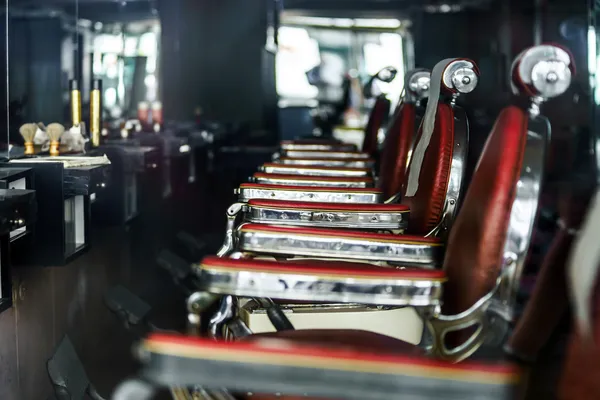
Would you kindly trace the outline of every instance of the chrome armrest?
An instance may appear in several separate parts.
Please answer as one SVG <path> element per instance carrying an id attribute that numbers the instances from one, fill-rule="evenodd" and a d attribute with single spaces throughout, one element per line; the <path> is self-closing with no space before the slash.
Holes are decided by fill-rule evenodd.
<path id="1" fill-rule="evenodd" d="M 194 265 L 194 272 L 199 279 L 199 289 L 207 293 L 223 295 L 232 295 L 248 298 L 275 298 L 283 300 L 296 300 L 317 302 L 352 303 L 394 306 L 435 307 L 440 305 L 442 285 L 446 278 L 442 270 L 406 269 L 402 270 L 375 266 L 370 264 L 344 263 L 327 263 L 307 260 L 296 263 L 246 259 L 232 259 L 216 257 L 207 257 L 198 265 Z"/>
<path id="2" fill-rule="evenodd" d="M 415 266 L 423 268 L 436 268 L 440 263 L 443 251 L 443 245 L 440 239 L 401 235 L 368 233 L 360 231 L 351 231 L 328 229 L 319 229 L 251 224 L 242 224 L 235 233 L 236 250 L 245 253 L 273 255 L 288 257 L 313 257 L 333 259 L 351 259 L 375 262 L 384 262 L 404 266 Z"/>
<path id="3" fill-rule="evenodd" d="M 314 165 L 310 166 L 290 165 L 278 163 L 267 163 L 260 166 L 260 171 L 270 174 L 293 175 L 324 177 L 366 177 L 371 175 L 372 171 L 367 168 L 362 168 L 334 167 Z"/>
<path id="4" fill-rule="evenodd" d="M 285 165 L 308 166 L 344 167 L 347 168 L 367 168 L 371 169 L 374 168 L 375 164 L 374 160 L 370 159 L 366 159 L 322 158 L 305 158 L 283 157 L 275 157 L 273 162 L 276 163 Z"/>
<path id="5" fill-rule="evenodd" d="M 245 213 L 244 220 L 252 223 L 297 226 L 323 228 L 343 228 L 377 230 L 403 230 L 407 228 L 410 212 L 409 207 L 395 206 L 386 207 L 379 205 L 358 205 L 354 207 L 335 203 L 325 204 L 302 202 L 259 201 L 250 201 Z"/>
<path id="6" fill-rule="evenodd" d="M 383 201 L 383 193 L 377 189 L 367 188 L 348 188 L 326 187 L 292 186 L 245 183 L 233 192 L 238 196 L 238 201 L 243 202 L 247 202 L 253 199 L 264 199 L 313 202 L 330 203 L 348 203 L 377 204 Z"/>
<path id="7" fill-rule="evenodd" d="M 338 177 L 322 176 L 324 177 L 281 174 L 257 173 L 252 177 L 252 182 L 260 184 L 266 184 L 290 186 L 302 186 L 325 187 L 348 188 L 371 188 L 375 185 L 373 179 L 369 177 Z"/>

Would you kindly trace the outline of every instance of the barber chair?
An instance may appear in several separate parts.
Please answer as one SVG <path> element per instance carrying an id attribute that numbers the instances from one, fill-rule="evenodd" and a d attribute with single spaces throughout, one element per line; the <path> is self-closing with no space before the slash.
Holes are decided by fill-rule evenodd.
<path id="1" fill-rule="evenodd" d="M 566 355 L 562 378 L 560 383 L 559 398 L 565 400 L 588 399 L 597 399 L 600 394 L 600 256 L 598 245 L 598 228 L 600 220 L 600 193 L 597 193 L 571 255 L 567 275 L 569 283 L 570 296 L 575 322 Z"/>
<path id="2" fill-rule="evenodd" d="M 170 335 L 153 335 L 143 342 L 138 352 L 144 365 L 140 380 L 127 382 L 118 388 L 114 398 L 118 400 L 148 398 L 156 386 L 193 387 L 201 399 L 214 393 L 228 399 L 263 398 L 256 393 L 273 394 L 274 398 L 319 397 L 353 399 L 456 398 L 512 399 L 516 394 L 520 371 L 509 365 L 489 365 L 469 360 L 457 365 L 453 364 L 471 356 L 485 344 L 501 344 L 505 326 L 512 320 L 516 294 L 536 216 L 545 151 L 550 132 L 548 121 L 540 113 L 540 104 L 547 99 L 560 95 L 568 88 L 574 68 L 570 55 L 560 47 L 545 45 L 533 47 L 522 53 L 513 66 L 514 90 L 532 97 L 529 110 L 510 105 L 501 112 L 489 137 L 449 238 L 442 270 L 407 267 L 402 269 L 383 268 L 368 264 L 329 263 L 304 261 L 297 263 L 244 259 L 207 258 L 195 269 L 201 290 L 189 297 L 188 306 L 190 332 L 198 333 L 203 310 L 218 300 L 222 306 L 211 320 L 209 334 L 213 340 Z M 385 307 L 414 306 L 425 321 L 427 335 L 421 347 L 370 332 L 351 330 L 284 330 L 271 334 L 251 334 L 240 318 L 234 296 L 319 302 L 361 303 Z M 236 341 L 231 343 L 213 339 L 230 336 L 237 331 Z M 589 287 L 591 274 L 574 274 Z"/>
<path id="3" fill-rule="evenodd" d="M 468 124 L 465 112 L 454 104 L 454 99 L 461 93 L 469 93 L 476 87 L 478 80 L 478 69 L 470 60 L 454 59 L 438 63 L 429 92 L 430 99 L 425 115 L 426 120 L 418 134 L 415 147 L 420 156 L 412 158 L 414 164 L 404 168 L 408 155 L 409 143 L 413 139 L 415 112 L 414 104 L 408 102 L 400 108 L 397 116 L 400 130 L 389 133 L 403 136 L 397 148 L 387 153 L 395 162 L 384 164 L 403 179 L 405 188 L 401 204 L 396 204 L 397 198 L 392 198 L 389 204 L 345 204 L 354 192 L 340 193 L 347 198 L 338 202 L 340 195 L 326 201 L 318 192 L 293 192 L 293 186 L 287 186 L 287 190 L 296 194 L 295 198 L 281 199 L 272 190 L 270 199 L 248 198 L 241 191 L 242 202 L 234 204 L 228 211 L 228 223 L 225 243 L 218 256 L 227 256 L 237 251 L 248 253 L 263 253 L 267 250 L 276 250 L 271 254 L 366 260 L 433 265 L 442 248 L 435 236 L 449 229 L 460 202 L 468 144 Z M 377 231 L 403 231 L 406 227 L 412 236 L 402 236 L 392 233 L 381 233 Z M 328 228 L 365 229 L 377 232 L 368 234 L 358 231 L 341 231 Z M 319 177 L 322 184 L 341 178 Z M 298 178 L 317 182 L 317 178 L 302 177 Z M 390 186 L 398 187 L 398 182 L 391 180 Z M 369 178 L 344 178 L 345 181 Z M 314 202 L 315 197 L 324 200 Z M 259 188 L 249 187 L 259 192 Z M 331 186 L 321 190 L 331 190 Z M 300 231 L 297 227 L 307 228 Z M 239 222 L 244 223 L 236 228 Z"/>
<path id="4" fill-rule="evenodd" d="M 359 155 L 355 145 L 342 142 L 336 139 L 321 139 L 316 138 L 312 139 L 285 140 L 281 142 L 281 153 L 290 157 L 297 157 L 306 154 L 309 159 L 318 154 L 323 154 L 327 156 L 331 153 L 348 153 L 352 159 L 354 154 Z M 364 133 L 364 138 L 362 146 L 362 153 L 369 155 L 375 155 L 378 147 L 378 134 L 389 112 L 391 103 L 383 93 L 377 96 Z M 372 93 L 376 81 L 380 81 L 388 83 L 392 82 L 395 78 L 397 74 L 397 70 L 392 67 L 385 67 L 376 74 L 372 76 L 365 86 L 367 95 L 366 97 L 373 97 Z"/>
<path id="5" fill-rule="evenodd" d="M 401 106 L 395 114 L 386 136 L 386 143 L 382 155 L 380 179 L 380 189 L 351 187 L 344 189 L 333 186 L 297 186 L 281 184 L 299 177 L 279 174 L 277 176 L 269 175 L 280 184 L 251 182 L 243 184 L 234 192 L 239 196 L 238 200 L 243 203 L 253 199 L 283 200 L 328 203 L 381 203 L 400 191 L 406 169 L 408 157 L 415 135 L 415 126 L 418 126 L 420 101 L 428 96 L 430 78 L 428 71 L 418 70 L 406 75 L 406 93 Z M 374 168 L 374 160 L 366 157 L 363 153 L 331 152 L 311 153 L 312 158 L 284 156 L 276 159 L 274 163 L 293 166 L 297 169 L 304 166 L 319 166 L 349 168 Z M 260 179 L 266 179 L 266 175 L 261 172 Z M 307 184 L 307 180 L 295 183 Z M 359 180 L 365 183 L 364 178 Z"/>

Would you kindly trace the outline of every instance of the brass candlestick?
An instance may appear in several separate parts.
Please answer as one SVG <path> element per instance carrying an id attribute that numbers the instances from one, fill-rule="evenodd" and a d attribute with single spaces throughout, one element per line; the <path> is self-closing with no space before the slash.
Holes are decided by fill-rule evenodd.
<path id="1" fill-rule="evenodd" d="M 90 123 L 91 141 L 93 147 L 97 147 L 100 145 L 100 141 L 102 126 L 102 109 L 101 105 L 102 85 L 102 80 L 93 80 L 92 89 L 90 97 Z"/>
<path id="2" fill-rule="evenodd" d="M 71 102 L 71 108 L 72 126 L 79 126 L 82 120 L 81 101 L 81 93 L 79 88 L 79 84 L 77 80 L 70 80 Z"/>

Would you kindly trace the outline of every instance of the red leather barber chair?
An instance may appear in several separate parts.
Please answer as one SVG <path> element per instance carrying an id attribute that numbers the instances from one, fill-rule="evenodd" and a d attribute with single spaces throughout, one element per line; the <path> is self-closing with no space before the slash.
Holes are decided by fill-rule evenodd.
<path id="1" fill-rule="evenodd" d="M 432 79 L 427 110 L 415 144 L 415 155 L 408 169 L 394 166 L 394 171 L 404 178 L 404 191 L 400 204 L 344 204 L 337 196 L 328 202 L 291 201 L 296 199 L 247 199 L 248 203 L 236 203 L 228 210 L 228 224 L 225 244 L 219 252 L 219 256 L 226 256 L 236 252 L 367 260 L 434 266 L 442 248 L 440 241 L 432 237 L 448 230 L 459 206 L 468 144 L 468 124 L 465 112 L 454 104 L 454 99 L 461 93 L 469 93 L 477 86 L 478 72 L 476 65 L 468 59 L 446 60 L 438 65 Z M 412 138 L 411 124 L 414 119 L 414 108 L 409 102 L 401 107 L 397 116 L 407 119 L 398 134 L 405 136 L 399 150 L 392 153 L 403 163 L 408 156 L 408 143 Z M 328 228 L 342 228 L 393 231 L 404 230 L 408 226 L 411 236 L 388 233 L 332 230 Z M 302 191 L 303 196 L 314 197 L 319 193 Z M 351 191 L 339 194 L 348 197 L 355 195 Z M 249 222 L 238 227 L 239 222 Z M 307 227 L 303 231 L 296 227 Z"/>

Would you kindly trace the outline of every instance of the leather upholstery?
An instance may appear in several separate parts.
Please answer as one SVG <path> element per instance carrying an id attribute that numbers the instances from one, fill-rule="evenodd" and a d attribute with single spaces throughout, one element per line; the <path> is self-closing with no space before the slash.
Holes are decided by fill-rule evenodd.
<path id="1" fill-rule="evenodd" d="M 580 188 L 574 188 L 571 182 L 567 188 L 560 188 L 558 208 L 560 217 L 566 226 L 558 230 L 545 256 L 532 293 L 507 345 L 508 350 L 515 356 L 523 361 L 533 362 L 546 344 L 562 319 L 568 311 L 568 303 L 566 265 L 576 235 L 568 233 L 568 229 L 578 229 L 582 223 L 587 211 L 591 194 L 588 187 Z M 553 312 L 548 312 L 549 308 Z"/>
<path id="2" fill-rule="evenodd" d="M 380 189 L 368 188 L 350 188 L 328 187 L 297 186 L 287 185 L 264 184 L 250 183 L 244 183 L 240 185 L 240 189 L 253 189 L 276 190 L 289 190 L 307 192 L 331 192 L 354 193 L 381 193 Z"/>
<path id="3" fill-rule="evenodd" d="M 411 216 L 409 224 L 411 233 L 424 235 L 428 233 L 440 222 L 443 212 L 447 191 L 454 146 L 454 113 L 451 106 L 440 102 L 438 106 L 433 133 L 425 154 L 419 177 L 419 188 L 413 197 L 404 196 L 402 203 L 408 205 L 411 209 Z M 421 126 L 413 147 L 415 147 L 421 138 L 422 130 Z M 410 165 L 405 175 L 407 178 L 410 173 Z M 403 192 L 407 191 L 404 185 Z"/>
<path id="4" fill-rule="evenodd" d="M 577 331 L 577 327 L 573 327 L 575 331 L 572 336 L 568 347 L 563 370 L 563 375 L 560 383 L 559 392 L 559 397 L 561 400 L 598 399 L 600 396 L 600 280 L 596 285 L 593 313 L 593 318 L 594 324 L 592 337 L 584 337 Z"/>
<path id="5" fill-rule="evenodd" d="M 473 176 L 460 212 L 452 228 L 447 245 L 444 267 L 449 279 L 444 288 L 444 297 L 443 312 L 447 314 L 456 314 L 466 310 L 493 288 L 501 270 L 503 251 L 511 212 L 522 165 L 527 135 L 528 117 L 524 111 L 519 108 L 512 106 L 504 109 L 499 116 L 488 139 Z"/>
<path id="6" fill-rule="evenodd" d="M 400 213 L 409 212 L 410 210 L 407 206 L 399 204 L 362 204 L 340 203 L 326 203 L 308 202 L 294 201 L 272 200 L 249 200 L 248 205 L 255 207 L 283 209 L 300 210 L 325 211 L 366 212 L 390 212 Z"/>
<path id="7" fill-rule="evenodd" d="M 378 97 L 372 110 L 365 130 L 365 134 L 362 149 L 362 151 L 371 155 L 376 154 L 378 147 L 378 133 L 382 125 L 390 110 L 390 101 L 386 99 L 384 95 Z"/>
<path id="8" fill-rule="evenodd" d="M 388 198 L 400 192 L 406 176 L 408 156 L 415 136 L 415 130 L 416 108 L 414 104 L 407 103 L 403 103 L 398 108 L 388 129 L 382 152 L 380 169 L 379 173 L 380 181 L 379 185 L 383 192 L 385 197 Z"/>
<path id="9" fill-rule="evenodd" d="M 235 271 L 286 273 L 318 276 L 323 275 L 328 277 L 335 276 L 346 278 L 370 278 L 396 280 L 411 280 L 442 281 L 446 279 L 443 271 L 439 270 L 411 268 L 399 269 L 382 267 L 366 263 L 338 262 L 329 262 L 305 260 L 296 260 L 292 262 L 284 262 L 267 260 L 247 259 L 233 259 L 210 256 L 202 260 L 202 268 Z"/>
<path id="10" fill-rule="evenodd" d="M 333 229 L 309 228 L 289 227 L 258 224 L 245 224 L 239 228 L 239 232 L 264 232 L 285 235 L 290 234 L 307 236 L 311 236 L 346 239 L 360 239 L 366 241 L 373 241 L 378 242 L 382 241 L 400 244 L 407 243 L 427 244 L 433 246 L 442 245 L 441 239 L 429 237 L 406 235 L 400 235 L 384 233 L 376 233 L 360 231 Z"/>
<path id="11" fill-rule="evenodd" d="M 359 183 L 363 182 L 369 184 L 373 184 L 373 179 L 369 177 L 330 177 L 326 176 L 322 177 L 316 176 L 289 175 L 281 174 L 258 173 L 254 173 L 254 178 L 278 180 L 306 181 L 334 182 L 346 182 Z"/>

